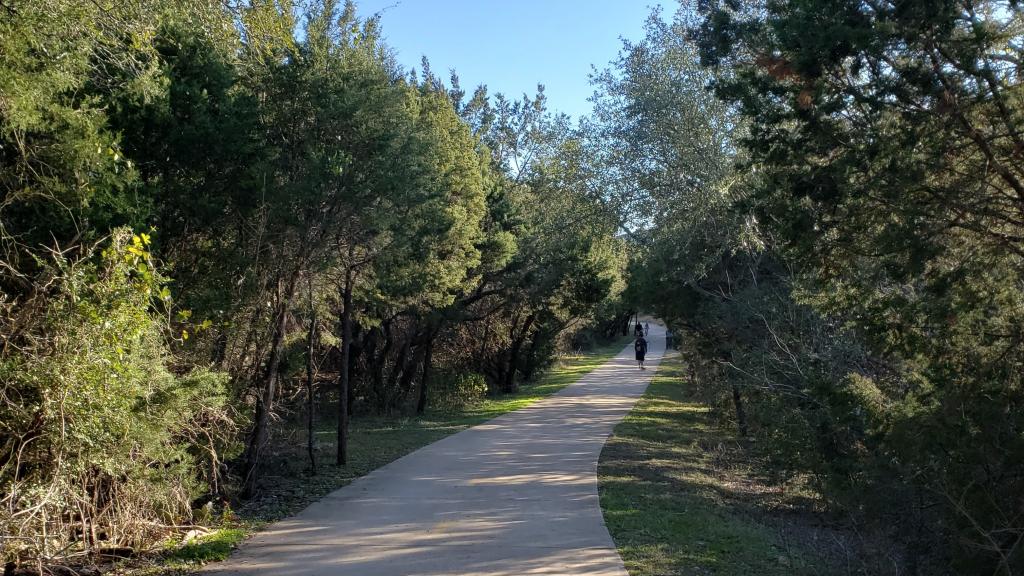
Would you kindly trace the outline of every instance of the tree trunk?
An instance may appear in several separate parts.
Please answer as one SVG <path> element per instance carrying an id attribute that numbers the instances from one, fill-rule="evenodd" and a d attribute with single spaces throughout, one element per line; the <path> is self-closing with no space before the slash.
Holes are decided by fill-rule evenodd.
<path id="1" fill-rule="evenodd" d="M 350 385 L 348 388 L 348 412 L 350 420 L 354 413 L 355 397 L 357 389 L 353 382 L 359 366 L 358 362 L 362 356 L 366 348 L 363 331 L 358 323 L 353 322 L 352 329 L 352 342 L 349 355 L 349 377 Z"/>
<path id="2" fill-rule="evenodd" d="M 484 334 L 480 341 L 479 351 L 477 354 L 477 367 L 479 372 L 484 373 L 485 369 L 485 361 L 488 341 L 490 337 L 491 321 L 489 316 L 485 321 Z"/>
<path id="3" fill-rule="evenodd" d="M 309 291 L 310 303 L 310 324 L 307 337 L 306 364 L 307 376 L 306 380 L 307 396 L 307 452 L 310 463 L 310 473 L 314 476 L 317 472 L 315 454 L 315 432 L 314 427 L 315 419 L 314 410 L 315 406 L 314 395 L 314 363 L 313 359 L 316 330 L 316 314 L 312 300 L 312 291 L 311 286 Z"/>
<path id="4" fill-rule="evenodd" d="M 346 271 L 345 282 L 343 292 L 343 306 L 341 322 L 342 326 L 342 350 L 338 386 L 339 407 L 338 412 L 337 449 L 336 461 L 337 465 L 347 465 L 347 446 L 348 434 L 350 373 L 349 369 L 352 333 L 352 309 L 353 271 L 350 265 Z"/>
<path id="5" fill-rule="evenodd" d="M 368 329 L 363 345 L 365 349 L 366 357 L 366 371 L 369 378 L 369 388 L 368 392 L 373 405 L 374 411 L 378 409 L 382 402 L 380 392 L 382 388 L 383 378 L 383 369 L 379 360 L 379 344 L 382 337 L 382 332 L 379 326 Z M 351 361 L 351 350 L 350 352 L 350 363 Z"/>
<path id="6" fill-rule="evenodd" d="M 387 386 L 387 399 L 385 407 L 385 413 L 390 413 L 401 405 L 406 397 L 406 392 L 411 384 L 412 374 L 418 361 L 418 351 L 412 352 L 412 344 L 411 340 L 406 340 L 400 348 L 389 376 Z"/>
<path id="7" fill-rule="evenodd" d="M 387 366 L 389 355 L 395 341 L 391 329 L 391 319 L 383 321 L 380 333 L 383 339 L 383 345 L 379 352 L 371 350 L 373 363 L 371 367 L 371 378 L 373 387 L 374 409 L 378 414 L 382 414 L 386 411 L 389 400 L 388 387 L 385 383 L 385 370 Z"/>
<path id="8" fill-rule="evenodd" d="M 413 386 L 415 375 L 425 352 L 425 347 L 418 344 L 410 356 L 409 351 L 410 349 L 408 345 L 405 347 L 406 355 L 402 363 L 401 374 L 396 386 L 396 391 L 398 395 L 398 399 L 395 403 L 395 407 L 401 407 L 405 405 Z"/>
<path id="9" fill-rule="evenodd" d="M 428 395 L 428 386 L 432 360 L 433 334 L 429 334 L 425 345 L 425 349 L 418 400 L 416 410 L 416 415 L 422 415 L 425 411 L 427 405 Z"/>
<path id="10" fill-rule="evenodd" d="M 249 497 L 254 494 L 258 477 L 258 466 L 261 452 L 268 438 L 270 416 L 272 411 L 285 334 L 287 314 L 293 297 L 299 271 L 295 270 L 291 275 L 281 295 L 275 314 L 275 327 L 268 362 L 259 386 L 261 393 L 257 403 L 254 427 L 246 455 L 246 467 L 247 475 L 243 492 L 243 497 Z"/>
<path id="11" fill-rule="evenodd" d="M 737 419 L 738 431 L 741 438 L 746 438 L 748 434 L 748 426 L 740 389 L 737 385 L 732 385 L 732 394 L 735 411 Z"/>
<path id="12" fill-rule="evenodd" d="M 507 393 L 514 393 L 517 389 L 515 378 L 518 366 L 519 358 L 523 344 L 531 326 L 535 320 L 535 316 L 531 314 L 525 321 L 520 332 L 514 339 L 509 355 L 508 365 L 504 375 L 504 381 L 502 387 L 503 391 Z"/>
<path id="13" fill-rule="evenodd" d="M 533 381 L 535 377 L 537 367 L 539 351 L 542 344 L 542 338 L 539 337 L 539 334 L 535 334 L 531 341 L 528 355 L 523 375 L 525 381 Z"/>
<path id="14" fill-rule="evenodd" d="M 215 343 L 211 356 L 211 363 L 216 367 L 222 369 L 226 356 L 228 341 L 227 331 L 221 331 L 217 337 Z"/>

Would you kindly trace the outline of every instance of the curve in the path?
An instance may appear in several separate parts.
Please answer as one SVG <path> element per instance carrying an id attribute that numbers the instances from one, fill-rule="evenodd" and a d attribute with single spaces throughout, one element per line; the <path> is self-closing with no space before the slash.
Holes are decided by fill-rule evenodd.
<path id="1" fill-rule="evenodd" d="M 638 370 L 630 344 L 616 357 L 553 396 L 444 439 L 401 458 L 340 489 L 291 518 L 274 524 L 245 543 L 230 560 L 208 568 L 207 573 L 236 576 L 417 576 L 627 575 L 604 524 L 598 498 L 596 471 L 600 450 L 614 427 L 645 390 L 664 351 L 664 328 L 650 323 L 648 370 Z"/>

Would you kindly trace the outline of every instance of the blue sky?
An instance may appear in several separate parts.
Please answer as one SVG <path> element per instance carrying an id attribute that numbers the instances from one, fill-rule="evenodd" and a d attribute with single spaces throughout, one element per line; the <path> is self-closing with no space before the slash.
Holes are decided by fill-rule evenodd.
<path id="1" fill-rule="evenodd" d="M 403 66 L 420 68 L 421 56 L 427 56 L 435 73 L 447 81 L 449 68 L 456 69 L 464 90 L 469 92 L 479 84 L 487 84 L 490 93 L 501 92 L 516 98 L 524 92 L 533 95 L 537 82 L 545 85 L 549 108 L 579 117 L 591 110 L 587 98 L 593 93 L 587 78 L 593 64 L 602 69 L 616 56 L 621 45 L 619 38 L 640 39 L 643 23 L 653 6 L 663 2 L 654 0 L 358 0 L 358 7 L 361 17 L 381 11 L 384 36 Z"/>

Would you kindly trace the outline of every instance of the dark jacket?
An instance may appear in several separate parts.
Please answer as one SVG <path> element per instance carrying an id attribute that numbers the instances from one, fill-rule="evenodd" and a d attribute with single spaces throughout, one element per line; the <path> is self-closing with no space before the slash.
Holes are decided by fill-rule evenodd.
<path id="1" fill-rule="evenodd" d="M 642 337 L 636 339 L 634 346 L 637 361 L 638 360 L 643 360 L 646 353 L 648 345 L 646 340 Z"/>

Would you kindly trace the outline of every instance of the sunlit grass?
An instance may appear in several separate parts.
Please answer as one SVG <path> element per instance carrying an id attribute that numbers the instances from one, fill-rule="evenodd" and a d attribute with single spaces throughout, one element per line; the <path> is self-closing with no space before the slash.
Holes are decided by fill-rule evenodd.
<path id="1" fill-rule="evenodd" d="M 181 546 L 170 549 L 164 556 L 172 563 L 177 562 L 204 562 L 224 560 L 238 543 L 245 538 L 246 532 L 241 529 L 224 528 L 213 532 L 207 535 L 198 538 Z"/>
<path id="2" fill-rule="evenodd" d="M 723 576 L 767 575 L 774 576 L 830 573 L 796 545 L 785 542 L 777 532 L 736 506 L 731 482 L 746 472 L 742 470 L 723 470 L 711 451 L 704 448 L 735 440 L 714 425 L 707 407 L 689 399 L 680 356 L 665 358 L 644 397 L 617 427 L 602 452 L 599 468 L 600 498 L 605 521 L 631 576 L 662 576 L 680 574 L 713 574 Z"/>

